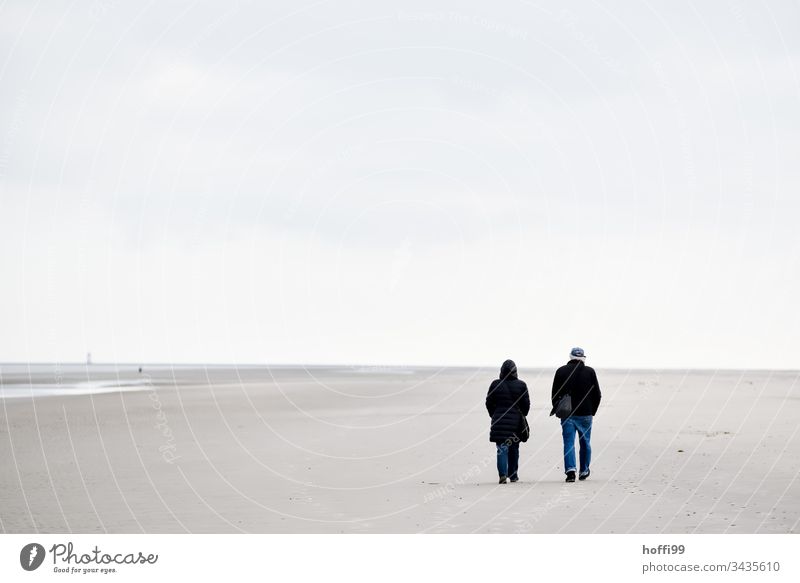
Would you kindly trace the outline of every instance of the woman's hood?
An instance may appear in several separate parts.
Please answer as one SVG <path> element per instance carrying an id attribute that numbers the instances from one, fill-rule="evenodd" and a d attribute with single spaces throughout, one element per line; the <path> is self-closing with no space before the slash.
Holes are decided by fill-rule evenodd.
<path id="1" fill-rule="evenodd" d="M 513 360 L 509 359 L 502 364 L 500 372 L 500 379 L 504 379 L 508 377 L 515 379 L 517 378 L 517 369 L 516 365 Z"/>

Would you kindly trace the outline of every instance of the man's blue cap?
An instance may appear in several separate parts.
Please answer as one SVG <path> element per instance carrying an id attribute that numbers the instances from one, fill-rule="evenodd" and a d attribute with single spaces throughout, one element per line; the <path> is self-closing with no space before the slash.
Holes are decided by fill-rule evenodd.
<path id="1" fill-rule="evenodd" d="M 585 357 L 585 354 L 583 349 L 579 347 L 573 347 L 570 353 L 570 356 L 575 357 L 582 358 L 580 357 Z"/>

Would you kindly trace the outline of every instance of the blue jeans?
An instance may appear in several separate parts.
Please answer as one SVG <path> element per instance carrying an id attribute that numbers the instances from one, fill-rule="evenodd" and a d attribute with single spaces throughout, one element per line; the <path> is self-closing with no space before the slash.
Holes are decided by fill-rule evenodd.
<path id="1" fill-rule="evenodd" d="M 580 475 L 588 473 L 591 459 L 591 447 L 590 442 L 593 416 L 572 416 L 565 419 L 561 420 L 563 441 L 565 473 L 576 470 L 574 447 L 575 445 L 575 435 L 577 432 L 580 446 L 579 461 L 580 459 Z"/>
<path id="2" fill-rule="evenodd" d="M 497 468 L 500 476 L 506 476 L 510 478 L 517 478 L 519 454 L 519 441 L 513 441 L 509 440 L 505 442 L 496 444 L 497 450 Z"/>

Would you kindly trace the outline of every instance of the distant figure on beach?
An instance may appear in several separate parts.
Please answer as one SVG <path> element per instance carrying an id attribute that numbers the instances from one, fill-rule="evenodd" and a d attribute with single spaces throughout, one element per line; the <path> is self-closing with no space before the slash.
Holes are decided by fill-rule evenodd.
<path id="1" fill-rule="evenodd" d="M 586 356 L 582 348 L 576 347 L 571 350 L 569 362 L 557 370 L 554 377 L 551 398 L 553 408 L 550 415 L 557 415 L 561 421 L 562 430 L 564 463 L 567 482 L 575 482 L 576 473 L 575 454 L 575 436 L 577 432 L 580 446 L 579 460 L 580 464 L 579 480 L 584 480 L 590 476 L 591 448 L 591 435 L 593 420 L 601 401 L 601 392 L 598 380 L 594 369 L 585 365 Z"/>
<path id="2" fill-rule="evenodd" d="M 530 409 L 530 399 L 526 383 L 518 379 L 516 366 L 513 360 L 506 360 L 501 367 L 499 378 L 491 383 L 485 402 L 487 410 L 491 418 L 490 441 L 496 444 L 497 452 L 497 466 L 500 484 L 505 484 L 509 478 L 511 482 L 518 482 L 519 443 L 528 440 L 529 430 L 526 417 Z"/>

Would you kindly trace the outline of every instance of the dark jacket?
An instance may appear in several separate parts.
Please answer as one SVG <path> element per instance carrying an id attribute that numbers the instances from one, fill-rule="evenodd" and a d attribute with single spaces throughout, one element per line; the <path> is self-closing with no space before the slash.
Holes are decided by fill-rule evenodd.
<path id="1" fill-rule="evenodd" d="M 530 408 L 530 400 L 528 390 L 525 382 L 518 379 L 516 365 L 512 360 L 506 360 L 501 367 L 500 377 L 491 383 L 486 399 L 486 408 L 491 417 L 490 442 L 501 443 L 510 439 L 515 441 L 520 438 L 516 434 L 519 428 L 522 415 L 528 415 Z"/>
<path id="2" fill-rule="evenodd" d="M 551 398 L 554 410 L 562 395 L 570 394 L 572 403 L 572 416 L 592 416 L 596 414 L 601 400 L 601 392 L 598 380 L 594 369 L 585 365 L 581 360 L 572 360 L 557 370 L 554 377 Z"/>

